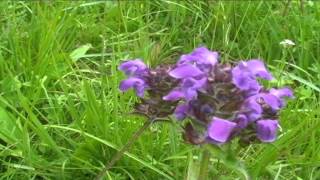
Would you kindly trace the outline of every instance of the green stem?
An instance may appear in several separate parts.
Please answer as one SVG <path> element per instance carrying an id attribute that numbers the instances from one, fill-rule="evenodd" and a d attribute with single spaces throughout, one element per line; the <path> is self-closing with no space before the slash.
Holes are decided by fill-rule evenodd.
<path id="1" fill-rule="evenodd" d="M 210 158 L 210 154 L 209 150 L 204 147 L 205 149 L 203 150 L 200 164 L 200 168 L 198 180 L 207 180 L 208 178 L 208 169 Z"/>
<path id="2" fill-rule="evenodd" d="M 142 134 L 153 122 L 153 120 L 147 120 L 140 129 L 138 129 L 128 141 L 128 143 L 124 145 L 122 149 L 112 158 L 110 162 L 106 163 L 104 169 L 96 176 L 95 180 L 101 180 L 106 173 L 117 161 L 121 159 L 121 158 L 125 153 L 126 151 L 130 149 L 130 148 L 133 144 Z"/>

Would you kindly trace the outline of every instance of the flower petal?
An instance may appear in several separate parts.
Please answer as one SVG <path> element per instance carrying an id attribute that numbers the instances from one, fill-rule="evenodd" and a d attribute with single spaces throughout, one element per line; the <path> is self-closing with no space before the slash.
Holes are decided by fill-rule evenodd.
<path id="1" fill-rule="evenodd" d="M 140 97 L 143 97 L 144 93 L 144 91 L 147 86 L 144 80 L 140 79 L 141 78 L 132 77 L 127 79 L 126 79 L 122 81 L 121 82 L 119 88 L 122 91 L 126 91 L 131 88 L 134 88 L 136 90 L 136 94 Z"/>
<path id="2" fill-rule="evenodd" d="M 272 142 L 276 140 L 277 131 L 278 127 L 278 121 L 276 120 L 272 120 L 266 119 L 268 120 L 261 120 L 257 121 L 256 125 L 257 129 L 257 137 L 263 142 Z"/>
<path id="3" fill-rule="evenodd" d="M 184 97 L 184 93 L 181 91 L 177 90 L 173 90 L 171 91 L 167 94 L 167 95 L 163 97 L 163 100 L 170 101 L 176 101 Z"/>
<path id="4" fill-rule="evenodd" d="M 246 90 L 245 91 L 243 95 L 245 96 L 243 97 L 248 97 L 258 95 L 261 90 L 263 86 L 261 86 L 257 81 L 255 82 L 253 83 L 255 84 L 250 85 L 250 88 Z"/>
<path id="5" fill-rule="evenodd" d="M 261 117 L 263 110 L 261 107 L 261 105 L 257 103 L 257 96 L 252 96 L 245 100 L 244 104 L 242 106 L 242 110 L 247 117 L 249 122 L 252 122 L 256 120 Z"/>
<path id="6" fill-rule="evenodd" d="M 262 99 L 263 97 L 264 102 L 269 105 L 272 109 L 277 110 L 281 107 L 281 105 L 283 102 L 277 97 L 269 93 L 262 93 L 259 95 Z"/>
<path id="7" fill-rule="evenodd" d="M 137 96 L 142 97 L 144 96 L 144 94 L 146 87 L 145 85 L 138 85 L 135 87 L 134 88 L 136 92 Z"/>
<path id="8" fill-rule="evenodd" d="M 250 71 L 248 71 L 245 67 L 244 69 L 240 63 L 239 65 L 238 65 L 232 69 L 232 78 L 233 84 L 234 84 L 241 90 L 258 89 L 259 89 L 260 85 L 259 84 L 256 80 L 252 75 Z"/>
<path id="9" fill-rule="evenodd" d="M 197 97 L 197 90 L 198 90 L 205 86 L 207 79 L 204 77 L 200 79 L 199 80 L 194 78 L 187 78 L 183 79 L 182 83 L 181 84 L 181 88 L 185 95 L 186 100 L 190 100 L 196 97 Z"/>
<path id="10" fill-rule="evenodd" d="M 223 143 L 227 141 L 233 130 L 236 126 L 237 124 L 233 122 L 215 117 L 214 117 L 212 121 L 209 125 L 208 130 L 208 137 L 216 141 L 221 142 Z"/>
<path id="11" fill-rule="evenodd" d="M 189 101 L 193 99 L 197 98 L 198 92 L 197 94 L 197 90 L 193 89 L 188 89 L 186 90 L 185 91 L 185 98 L 188 102 Z"/>
<path id="12" fill-rule="evenodd" d="M 181 88 L 186 90 L 187 89 L 199 89 L 205 86 L 205 85 L 207 81 L 207 80 L 205 77 L 200 79 L 199 80 L 194 78 L 187 78 L 183 79 L 182 83 L 181 84 Z"/>
<path id="13" fill-rule="evenodd" d="M 252 60 L 245 62 L 243 61 L 239 62 L 239 64 L 232 69 L 232 80 L 235 85 L 240 89 L 242 90 L 246 90 L 259 89 L 260 86 L 256 79 L 256 77 L 264 78 L 265 79 L 270 80 L 273 78 L 271 74 L 267 71 L 262 61 L 258 60 Z"/>
<path id="14" fill-rule="evenodd" d="M 206 47 L 200 47 L 198 48 L 197 48 L 192 52 L 190 54 L 182 55 L 177 64 L 179 65 L 186 64 L 196 64 L 196 65 L 200 70 L 205 72 L 209 72 L 212 68 L 218 61 L 218 57 L 219 57 L 218 53 L 213 51 L 208 50 Z"/>
<path id="15" fill-rule="evenodd" d="M 177 65 L 180 65 L 178 66 L 185 64 L 193 64 L 197 61 L 198 57 L 188 54 L 184 54 L 186 55 L 182 55 L 179 60 L 178 59 Z"/>
<path id="16" fill-rule="evenodd" d="M 237 123 L 237 127 L 241 129 L 242 129 L 246 128 L 249 123 L 248 119 L 247 119 L 246 115 L 242 114 L 241 114 L 237 115 L 237 116 L 235 120 Z"/>
<path id="17" fill-rule="evenodd" d="M 246 65 L 255 76 L 258 77 L 268 80 L 269 80 L 273 79 L 272 75 L 268 72 L 263 62 L 259 60 L 251 60 L 246 62 L 245 61 Z"/>
<path id="18" fill-rule="evenodd" d="M 138 74 L 146 70 L 147 68 L 147 67 L 142 60 L 138 59 L 136 59 L 134 60 L 126 61 L 121 64 L 118 69 L 124 72 L 125 72 L 125 74 L 129 76 L 131 75 Z"/>
<path id="19" fill-rule="evenodd" d="M 185 78 L 198 76 L 203 74 L 203 72 L 193 65 L 189 64 L 183 64 L 185 65 L 181 65 L 177 67 L 171 71 L 170 70 L 169 75 L 177 79 L 180 79 Z"/>
<path id="20" fill-rule="evenodd" d="M 217 52 L 208 50 L 206 47 L 197 47 L 192 53 L 184 55 L 182 55 L 178 62 L 178 64 L 194 63 L 201 64 L 210 64 L 213 66 L 218 62 L 218 58 L 219 56 Z"/>
<path id="21" fill-rule="evenodd" d="M 186 104 L 181 104 L 177 106 L 174 112 L 176 119 L 181 120 L 185 119 L 189 110 L 189 106 Z"/>
<path id="22" fill-rule="evenodd" d="M 213 66 L 218 62 L 218 58 L 219 56 L 217 52 L 213 52 L 209 50 L 205 47 L 199 47 L 194 50 L 193 54 L 197 56 L 197 55 L 201 57 L 202 62 L 200 63 L 205 64 L 211 64 Z"/>
<path id="23" fill-rule="evenodd" d="M 270 93 L 275 96 L 279 98 L 287 97 L 291 98 L 295 97 L 293 95 L 293 93 L 290 88 L 284 87 L 286 88 L 277 89 L 273 89 L 275 88 L 270 89 Z"/>

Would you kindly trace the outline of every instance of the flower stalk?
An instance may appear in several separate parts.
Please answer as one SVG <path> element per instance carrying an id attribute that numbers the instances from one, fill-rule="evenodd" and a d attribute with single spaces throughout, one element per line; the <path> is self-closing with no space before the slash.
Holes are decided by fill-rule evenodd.
<path id="1" fill-rule="evenodd" d="M 115 163 L 120 160 L 127 150 L 128 151 L 131 147 L 138 139 L 143 133 L 154 121 L 152 120 L 147 120 L 143 125 L 143 126 L 138 129 L 131 137 L 128 141 L 127 144 L 124 145 L 120 151 L 118 151 L 116 155 L 110 161 L 106 163 L 103 170 L 96 176 L 95 180 L 101 180 L 110 168 L 112 168 Z"/>
<path id="2" fill-rule="evenodd" d="M 202 152 L 202 155 L 200 163 L 200 168 L 199 173 L 198 180 L 208 180 L 209 165 L 210 161 L 210 153 L 208 149 L 206 148 L 204 148 Z"/>

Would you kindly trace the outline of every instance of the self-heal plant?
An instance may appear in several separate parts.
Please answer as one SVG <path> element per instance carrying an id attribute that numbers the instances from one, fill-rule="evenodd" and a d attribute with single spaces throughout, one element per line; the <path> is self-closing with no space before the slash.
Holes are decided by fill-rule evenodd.
<path id="1" fill-rule="evenodd" d="M 193 144 L 200 144 L 204 143 L 221 144 L 225 143 L 236 137 L 238 137 L 242 143 L 249 143 L 259 140 L 263 142 L 272 142 L 276 139 L 276 135 L 278 127 L 278 112 L 284 105 L 284 97 L 293 97 L 292 93 L 289 88 L 275 89 L 266 89 L 258 82 L 258 78 L 269 80 L 273 78 L 266 68 L 263 62 L 259 60 L 240 61 L 239 63 L 233 66 L 229 64 L 222 64 L 218 63 L 218 53 L 210 51 L 203 47 L 194 50 L 191 54 L 183 55 L 178 62 L 173 70 L 168 74 L 179 81 L 178 86 L 174 87 L 172 91 L 162 98 L 165 100 L 175 102 L 180 101 L 176 108 L 175 113 L 176 118 L 181 120 L 187 117 L 192 120 L 186 124 L 185 139 Z"/>
<path id="2" fill-rule="evenodd" d="M 168 65 L 161 65 L 153 69 L 144 64 L 142 60 L 137 59 L 123 62 L 118 68 L 126 74 L 127 78 L 120 83 L 120 90 L 124 92 L 131 88 L 135 90 L 136 94 L 141 100 L 135 105 L 135 112 L 141 114 L 145 115 L 148 119 L 149 124 L 159 119 L 168 119 L 173 115 L 184 127 L 184 140 L 188 143 L 196 145 L 210 144 L 214 146 L 219 147 L 227 143 L 233 139 L 238 139 L 242 145 L 261 142 L 268 143 L 275 141 L 277 137 L 279 112 L 284 106 L 286 97 L 292 98 L 294 93 L 288 88 L 272 89 L 267 89 L 261 84 L 259 79 L 272 80 L 273 78 L 262 61 L 257 59 L 242 61 L 233 64 L 225 63 L 219 63 L 219 54 L 204 47 L 199 47 L 189 54 L 182 55 L 176 64 Z"/>

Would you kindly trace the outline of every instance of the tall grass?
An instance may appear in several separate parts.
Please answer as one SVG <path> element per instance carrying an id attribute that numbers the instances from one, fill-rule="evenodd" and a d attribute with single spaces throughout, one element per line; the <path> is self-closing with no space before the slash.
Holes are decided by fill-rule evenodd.
<path id="1" fill-rule="evenodd" d="M 245 162 L 253 177 L 259 179 L 320 179 L 320 110 L 319 106 L 320 78 L 320 3 L 310 1 L 272 2 L 266 1 L 163 1 L 63 1 L 59 2 L 43 1 L 0 1 L 0 145 L 0 179 L 91 179 L 103 168 L 103 164 L 114 156 L 119 149 L 143 123 L 144 119 L 130 114 L 132 106 L 136 100 L 132 93 L 122 94 L 118 91 L 118 85 L 123 76 L 118 72 L 117 67 L 121 60 L 140 57 L 153 66 L 160 63 L 175 62 L 178 56 L 200 45 L 205 45 L 209 48 L 221 52 L 221 61 L 234 61 L 242 59 L 263 58 L 277 79 L 268 85 L 273 86 L 288 85 L 294 88 L 296 97 L 281 114 L 281 131 L 279 140 L 273 144 L 250 145 L 247 149 L 239 151 L 239 157 Z M 108 172 L 106 179 L 192 179 L 192 172 L 195 167 L 198 149 L 183 143 L 175 124 L 155 124 L 143 135 L 129 152 Z M 231 179 L 238 178 L 237 174 L 212 158 L 209 173 L 211 178 Z M 290 48 L 283 48 L 278 44 L 285 39 L 291 39 L 297 44 Z"/>

